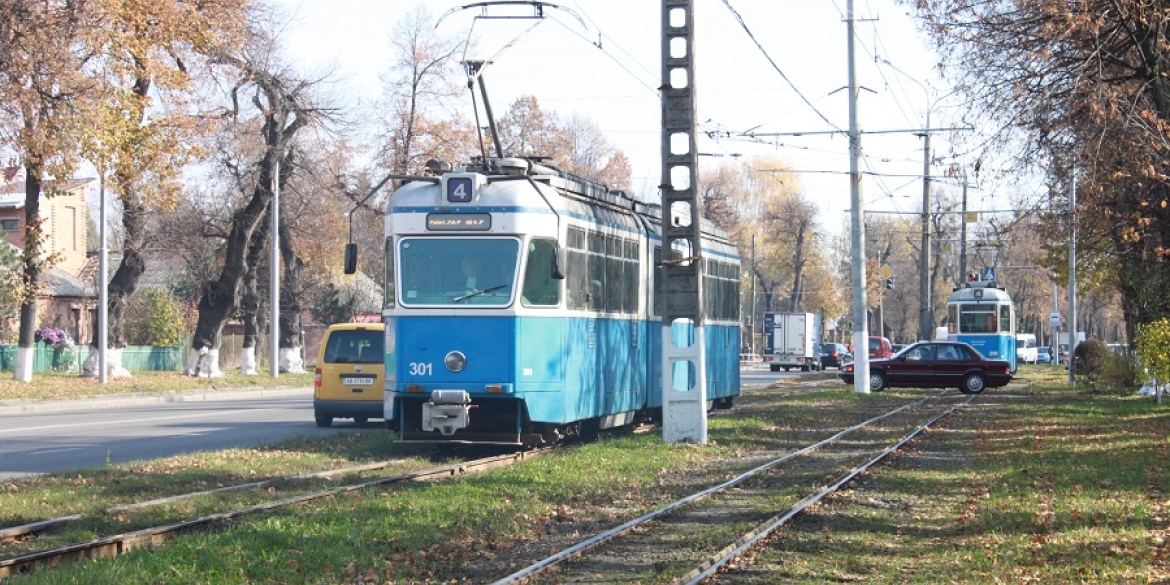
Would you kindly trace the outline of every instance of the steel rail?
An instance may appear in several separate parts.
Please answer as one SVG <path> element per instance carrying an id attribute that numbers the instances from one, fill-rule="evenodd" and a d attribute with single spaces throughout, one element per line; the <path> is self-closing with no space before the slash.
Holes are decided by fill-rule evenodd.
<path id="1" fill-rule="evenodd" d="M 962 402 L 933 417 L 869 460 L 855 467 L 816 493 L 805 498 L 784 512 L 770 519 L 758 527 L 747 533 L 734 543 L 702 563 L 694 570 L 673 582 L 672 585 L 698 585 L 717 572 L 810 506 L 818 502 L 884 459 L 923 432 L 933 423 L 971 402 L 976 397 L 972 395 Z"/>
<path id="2" fill-rule="evenodd" d="M 113 557 L 142 546 L 162 543 L 194 529 L 209 526 L 251 514 L 293 504 L 298 504 L 331 496 L 389 484 L 422 481 L 431 481 L 504 466 L 551 452 L 555 447 L 501 455 L 363 482 L 269 502 L 180 522 L 99 538 L 89 541 L 20 555 L 0 560 L 0 579 L 31 572 L 39 567 L 55 565 L 65 561 Z"/>
<path id="3" fill-rule="evenodd" d="M 812 452 L 849 434 L 883 419 L 908 409 L 921 405 L 931 399 L 947 395 L 943 393 L 908 404 L 843 430 L 823 440 L 785 455 L 754 468 L 728 481 L 706 489 L 661 507 L 574 545 L 492 583 L 491 585 L 506 585 L 524 582 L 560 564 L 578 557 L 584 553 L 653 519 L 719 492 L 735 486 L 754 476 L 799 456 Z"/>
<path id="4" fill-rule="evenodd" d="M 275 478 L 207 490 L 198 491 L 112 506 L 104 509 L 103 513 L 112 514 L 120 512 L 151 507 L 206 495 L 261 487 L 277 481 L 300 480 L 318 478 L 327 478 L 341 474 L 375 470 L 384 468 L 400 460 L 385 460 L 377 462 L 307 473 L 279 478 Z M 12 540 L 24 536 L 48 530 L 66 523 L 84 518 L 85 514 L 74 514 L 0 529 L 0 542 Z"/>

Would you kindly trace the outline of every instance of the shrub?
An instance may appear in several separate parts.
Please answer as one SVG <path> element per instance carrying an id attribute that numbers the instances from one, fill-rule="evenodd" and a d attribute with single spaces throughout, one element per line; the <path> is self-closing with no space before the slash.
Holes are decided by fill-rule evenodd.
<path id="1" fill-rule="evenodd" d="M 1100 373 L 1098 381 L 1101 385 L 1127 393 L 1141 385 L 1137 382 L 1141 379 L 1140 365 L 1135 357 L 1110 353 Z"/>
<path id="2" fill-rule="evenodd" d="M 1078 382 L 1082 380 L 1095 387 L 1113 356 L 1105 343 L 1096 339 L 1087 339 L 1076 346 L 1074 353 L 1075 372 Z"/>
<path id="3" fill-rule="evenodd" d="M 126 309 L 124 327 L 126 342 L 130 345 L 163 346 L 176 346 L 181 344 L 186 330 L 183 312 L 176 300 L 168 292 L 155 288 L 145 288 L 137 291 L 130 297 Z"/>
<path id="4" fill-rule="evenodd" d="M 1162 384 L 1170 380 L 1170 320 L 1163 319 L 1151 323 L 1140 324 L 1137 329 L 1137 334 L 1135 338 L 1135 347 L 1143 365 L 1146 375 Z"/>

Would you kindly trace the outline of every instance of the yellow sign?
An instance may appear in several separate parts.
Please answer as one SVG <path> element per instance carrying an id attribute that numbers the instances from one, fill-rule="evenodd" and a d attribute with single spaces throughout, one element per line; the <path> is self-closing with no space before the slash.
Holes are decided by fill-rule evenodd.
<path id="1" fill-rule="evenodd" d="M 887 265 L 883 265 L 879 270 L 879 274 L 884 278 L 890 278 L 892 275 L 892 269 Z"/>
<path id="2" fill-rule="evenodd" d="M 965 223 L 978 223 L 978 213 L 965 213 L 964 215 Z"/>

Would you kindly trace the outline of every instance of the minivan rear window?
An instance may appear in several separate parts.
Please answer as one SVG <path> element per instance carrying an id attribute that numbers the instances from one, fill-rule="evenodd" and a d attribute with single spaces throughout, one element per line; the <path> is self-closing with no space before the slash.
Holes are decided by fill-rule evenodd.
<path id="1" fill-rule="evenodd" d="M 384 337 L 381 331 L 361 329 L 355 330 L 341 330 L 333 331 L 328 337 L 324 357 L 324 361 L 328 363 L 344 363 L 377 364 L 383 363 L 384 357 Z"/>

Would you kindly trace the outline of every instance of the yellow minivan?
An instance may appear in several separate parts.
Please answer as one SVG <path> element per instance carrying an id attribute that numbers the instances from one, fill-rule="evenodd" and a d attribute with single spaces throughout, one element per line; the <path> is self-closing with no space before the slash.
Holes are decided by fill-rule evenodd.
<path id="1" fill-rule="evenodd" d="M 379 323 L 342 323 L 329 326 L 320 347 L 315 371 L 314 412 L 316 424 L 320 427 L 331 427 L 334 418 L 351 418 L 360 425 L 372 418 L 383 418 L 384 373 L 384 325 Z"/>

